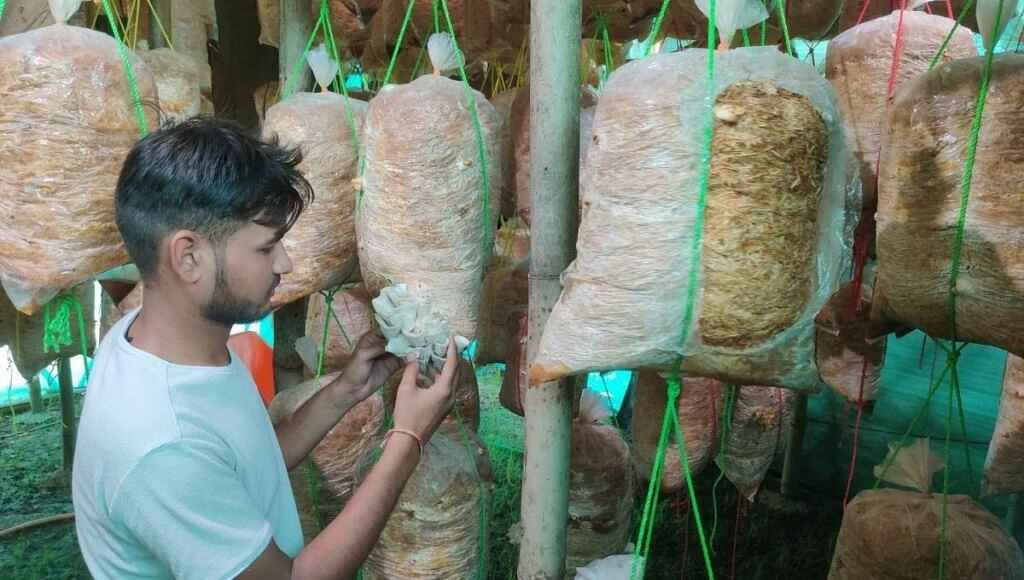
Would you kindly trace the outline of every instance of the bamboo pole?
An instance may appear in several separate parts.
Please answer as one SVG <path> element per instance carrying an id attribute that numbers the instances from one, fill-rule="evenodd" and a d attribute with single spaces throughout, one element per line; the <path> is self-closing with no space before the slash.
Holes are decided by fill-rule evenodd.
<path id="1" fill-rule="evenodd" d="M 70 360 L 67 356 L 59 356 L 58 361 L 58 376 L 62 414 L 63 469 L 65 474 L 70 477 L 74 457 L 75 435 L 75 423 L 74 406 L 73 383 Z"/>
<path id="2" fill-rule="evenodd" d="M 37 375 L 31 378 L 28 383 L 30 396 L 30 407 L 33 414 L 43 412 L 43 401 L 40 377 Z"/>
<path id="3" fill-rule="evenodd" d="M 149 28 L 149 39 L 150 45 L 153 49 L 168 48 L 167 40 L 161 30 L 161 23 L 173 44 L 173 32 L 171 4 L 172 0 L 150 0 L 152 9 L 144 12 L 148 14 Z M 145 0 L 143 0 L 145 9 L 149 9 L 150 4 L 145 4 Z"/>
<path id="4" fill-rule="evenodd" d="M 532 361 L 536 354 L 540 336 L 552 308 L 561 293 L 560 276 L 573 257 L 578 223 L 579 71 L 579 39 L 581 35 L 581 0 L 534 0 L 531 5 L 530 58 L 530 142 L 532 163 L 530 185 L 532 197 L 531 252 L 529 295 L 528 359 Z M 519 558 L 518 578 L 526 580 L 563 578 L 566 555 L 566 538 L 573 387 L 571 379 L 529 387 L 524 397 L 526 455 L 521 507 L 523 534 Z"/>
<path id="5" fill-rule="evenodd" d="M 794 497 L 797 492 L 796 470 L 801 452 L 807 421 L 807 415 L 808 395 L 801 393 L 797 395 L 794 414 L 785 453 L 781 486 L 782 495 L 788 497 Z"/>
<path id="6" fill-rule="evenodd" d="M 280 8 L 279 75 L 281 88 L 288 86 L 289 76 L 295 73 L 295 65 L 303 55 L 307 41 L 311 35 L 314 21 L 311 2 L 307 0 L 282 0 Z M 301 66 L 299 70 L 295 91 L 304 91 L 310 87 L 312 78 L 309 66 Z"/>

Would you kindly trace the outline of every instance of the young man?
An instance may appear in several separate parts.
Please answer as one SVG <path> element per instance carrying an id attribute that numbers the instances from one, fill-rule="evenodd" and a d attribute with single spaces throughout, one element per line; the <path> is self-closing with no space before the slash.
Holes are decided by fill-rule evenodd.
<path id="1" fill-rule="evenodd" d="M 297 465 L 349 409 L 373 393 L 402 363 L 384 351 L 384 338 L 372 333 L 361 340 L 351 362 L 336 381 L 328 385 L 274 431 L 248 370 L 226 347 L 231 325 L 260 319 L 269 312 L 269 300 L 282 275 L 290 271 L 292 265 L 280 241 L 313 196 L 309 185 L 296 169 L 301 155 L 249 137 L 232 124 L 213 120 L 194 120 L 153 133 L 138 143 L 125 161 L 116 190 L 117 225 L 144 282 L 144 306 L 115 325 L 99 347 L 81 418 L 73 475 L 73 497 L 78 537 L 86 564 L 97 579 L 165 578 L 206 579 L 234 578 L 279 579 L 351 578 L 372 549 L 427 441 L 453 403 L 452 382 L 458 361 L 451 343 L 445 367 L 428 388 L 417 388 L 417 363 L 406 363 L 394 413 L 394 423 L 380 459 L 338 517 L 305 548 L 287 471 Z"/>

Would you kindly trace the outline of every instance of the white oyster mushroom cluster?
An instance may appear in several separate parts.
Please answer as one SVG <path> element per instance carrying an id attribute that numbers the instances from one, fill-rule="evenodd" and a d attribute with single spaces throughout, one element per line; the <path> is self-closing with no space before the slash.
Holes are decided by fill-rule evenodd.
<path id="1" fill-rule="evenodd" d="M 382 333 L 387 340 L 386 351 L 405 359 L 412 353 L 419 362 L 419 371 L 424 374 L 430 368 L 437 370 L 443 369 L 448 339 L 452 336 L 447 321 L 435 315 L 430 304 L 413 295 L 405 283 L 384 288 L 372 302 L 376 319 Z M 469 344 L 470 340 L 461 336 L 454 336 L 457 348 L 460 354 Z"/>

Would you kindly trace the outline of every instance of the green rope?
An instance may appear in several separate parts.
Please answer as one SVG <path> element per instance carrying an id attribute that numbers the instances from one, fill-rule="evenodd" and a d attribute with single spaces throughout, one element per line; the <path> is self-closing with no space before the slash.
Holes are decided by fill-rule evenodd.
<path id="1" fill-rule="evenodd" d="M 605 68 L 601 76 L 601 83 L 602 87 L 606 82 L 614 66 L 614 62 L 609 32 L 606 21 L 602 18 L 600 32 L 602 44 Z"/>
<path id="2" fill-rule="evenodd" d="M 971 456 L 966 424 L 966 420 L 964 407 L 961 392 L 959 373 L 957 372 L 953 374 L 952 378 L 955 383 L 954 392 L 956 396 L 957 407 L 958 411 L 962 438 L 964 445 L 964 450 L 968 474 L 973 475 L 974 471 Z"/>
<path id="3" fill-rule="evenodd" d="M 1 20 L 4 12 L 5 2 L 7 0 L 0 0 L 0 18 Z"/>
<path id="4" fill-rule="evenodd" d="M 950 367 L 947 363 L 937 380 L 932 383 L 930 387 L 924 403 L 904 433 L 898 441 L 897 447 L 903 447 L 913 432 L 918 422 L 922 419 L 939 387 L 949 371 Z M 873 489 L 878 489 L 892 464 L 896 454 L 890 454 L 883 462 L 881 470 L 876 479 Z"/>
<path id="5" fill-rule="evenodd" d="M 329 336 L 329 327 L 331 319 L 330 313 L 333 313 L 333 301 L 337 289 L 333 289 L 323 293 L 325 313 L 324 322 L 315 375 L 316 380 L 319 381 L 323 373 L 326 351 L 327 351 Z"/>
<path id="6" fill-rule="evenodd" d="M 327 44 L 335 61 L 340 66 L 334 81 L 336 92 L 340 92 L 343 96 L 344 109 L 349 127 L 354 150 L 357 159 L 361 157 L 358 132 L 351 105 L 351 101 L 344 78 L 344 71 L 338 49 L 334 38 L 334 34 L 331 22 L 328 0 L 321 0 L 321 12 L 320 19 L 325 27 Z M 337 90 L 339 86 L 341 91 Z"/>
<path id="7" fill-rule="evenodd" d="M 981 78 L 967 149 L 964 170 L 962 174 L 960 204 L 955 235 L 952 248 L 952 257 L 948 288 L 947 306 L 952 325 L 952 335 L 955 341 L 957 335 L 956 320 L 956 307 L 957 293 L 956 286 L 960 273 L 960 267 L 966 224 L 967 212 L 980 133 L 991 77 L 995 51 L 993 48 L 986 56 Z M 999 0 L 995 25 L 995 31 L 999 30 L 1001 13 L 1004 0 Z"/>
<path id="8" fill-rule="evenodd" d="M 456 55 L 461 81 L 472 119 L 475 136 L 481 167 L 483 186 L 483 212 L 482 221 L 483 239 L 482 250 L 485 262 L 491 252 L 493 243 L 491 229 L 490 206 L 490 181 L 487 155 L 473 91 L 469 84 L 461 52 L 458 46 L 453 24 L 448 7 L 447 0 L 440 0 L 441 9 L 451 37 L 452 47 Z"/>
<path id="9" fill-rule="evenodd" d="M 795 57 L 796 55 L 793 48 L 791 40 L 786 15 L 786 0 L 777 0 L 776 5 L 784 38 L 786 48 L 786 52 L 790 55 Z"/>
<path id="10" fill-rule="evenodd" d="M 390 80 L 397 62 L 398 57 L 412 16 L 415 0 L 409 0 L 402 24 L 396 41 L 396 45 L 391 58 L 381 86 L 386 86 Z"/>
<path id="11" fill-rule="evenodd" d="M 949 482 L 951 469 L 947 467 L 943 474 L 943 490 L 941 507 L 939 545 L 938 580 L 945 580 L 945 567 L 948 526 L 948 498 Z M 957 381 L 951 380 L 947 404 L 945 444 L 945 455 L 948 460 L 950 456 L 951 436 L 951 423 L 953 411 L 954 392 L 958 392 L 958 386 Z M 956 359 L 951 359 L 955 377 L 957 373 L 956 368 Z"/>
<path id="12" fill-rule="evenodd" d="M 957 17 L 956 22 L 951 28 L 937 52 L 930 63 L 929 70 L 937 64 L 947 48 L 957 30 L 961 25 L 968 13 L 975 3 L 975 0 L 968 0 L 964 5 Z"/>
<path id="13" fill-rule="evenodd" d="M 302 53 L 296 61 L 295 65 L 293 66 L 292 73 L 287 80 L 285 87 L 280 98 L 283 100 L 290 96 L 295 92 L 300 74 L 314 43 L 318 33 L 323 23 L 322 12 L 321 17 L 317 19 L 313 30 Z"/>
<path id="14" fill-rule="evenodd" d="M 439 0 L 434 0 L 432 4 L 432 13 L 434 25 L 434 33 L 441 33 L 440 9 L 439 11 L 440 4 Z"/>
<path id="15" fill-rule="evenodd" d="M 655 516 L 653 507 L 660 489 L 660 478 L 670 430 L 674 428 L 680 459 L 697 528 L 708 578 L 714 580 L 714 573 L 687 458 L 684 436 L 679 421 L 676 403 L 682 388 L 677 370 L 668 381 L 668 398 L 662 428 L 640 526 L 636 553 L 633 560 L 631 577 L 636 579 L 640 560 L 649 556 Z M 711 154 L 714 128 L 714 118 L 712 110 L 708 107 L 705 122 L 696 216 L 690 251 L 691 260 L 688 287 L 682 329 L 681 346 L 685 344 L 693 318 L 696 302 L 697 274 L 702 243 L 707 198 L 710 181 Z M 712 102 L 715 91 L 714 83 L 716 24 L 717 0 L 709 0 L 707 78 L 708 106 Z M 662 4 L 662 10 L 655 22 L 655 29 L 660 26 L 660 21 L 668 4 L 667 0 Z M 645 50 L 651 47 L 649 42 Z"/>
<path id="16" fill-rule="evenodd" d="M 635 550 L 631 566 L 631 579 L 642 578 L 644 572 L 640 565 L 642 558 L 646 567 L 646 558 L 650 550 L 650 544 L 653 533 L 655 514 L 657 499 L 660 493 L 661 478 L 671 425 L 670 415 L 675 407 L 679 391 L 669 388 L 668 398 L 665 409 L 657 447 L 654 456 L 648 487 L 648 491 L 645 497 Z"/>
<path id="17" fill-rule="evenodd" d="M 685 444 L 685 439 L 678 415 L 673 405 L 673 411 L 669 414 L 672 421 L 681 463 L 697 529 L 708 579 L 714 580 L 715 576 L 712 565 L 708 542 L 704 532 L 696 493 L 694 485 L 692 473 L 689 467 Z M 677 399 L 681 388 L 681 381 L 677 376 L 669 381 L 670 398 L 675 390 Z"/>
<path id="18" fill-rule="evenodd" d="M 64 346 L 71 346 L 74 342 L 74 336 L 72 330 L 72 317 L 77 322 L 79 346 L 85 365 L 84 383 L 88 383 L 90 374 L 90 364 L 88 358 L 88 346 L 84 313 L 80 300 L 74 294 L 63 294 L 46 304 L 44 311 L 44 321 L 43 352 L 59 354 Z"/>
<path id="19" fill-rule="evenodd" d="M 131 65 L 130 56 L 128 48 L 122 40 L 122 37 L 110 4 L 110 0 L 102 0 L 104 11 L 111 26 L 113 34 L 118 46 L 118 50 L 126 75 L 131 96 L 133 100 L 140 137 L 145 137 L 148 133 L 148 127 L 134 70 Z"/>
<path id="20" fill-rule="evenodd" d="M 767 41 L 767 20 L 761 22 L 760 29 L 760 45 L 762 46 L 766 45 Z"/>
<path id="21" fill-rule="evenodd" d="M 993 31 L 993 46 L 987 52 L 981 77 L 962 178 L 960 204 L 955 236 L 953 242 L 947 300 L 954 347 L 957 339 L 956 315 L 957 311 L 957 284 L 959 276 L 971 189 L 978 144 L 991 78 L 995 52 L 996 34 L 1000 28 L 1004 0 L 998 0 Z M 948 498 L 950 470 L 947 468 L 944 473 L 943 496 L 940 535 L 939 580 L 945 580 L 945 568 Z M 954 394 L 959 401 L 960 396 L 957 362 L 959 351 L 949 359 L 952 367 L 953 378 L 947 407 L 946 428 L 946 457 L 950 457 L 949 453 Z M 965 422 L 961 422 L 961 428 L 965 430 Z M 960 419 L 964 421 L 962 410 Z"/>
<path id="22" fill-rule="evenodd" d="M 720 469 L 720 473 L 714 484 L 712 489 L 713 507 L 713 525 L 710 537 L 712 543 L 717 535 L 718 519 L 718 502 L 717 489 L 720 483 L 725 478 L 725 467 L 727 460 L 725 451 L 729 433 L 732 423 L 737 387 L 733 385 L 728 385 L 722 423 L 720 447 L 716 460 Z"/>
<path id="23" fill-rule="evenodd" d="M 751 45 L 751 40 L 747 29 L 742 29 L 741 32 L 742 40 L 745 47 L 749 48 Z"/>
<path id="24" fill-rule="evenodd" d="M 659 11 L 653 22 L 649 33 L 643 44 L 643 56 L 646 57 L 650 55 L 652 47 L 657 38 L 660 33 L 662 25 L 671 0 L 663 0 Z M 714 0 L 710 2 L 711 5 L 709 19 L 709 31 L 714 27 Z M 709 38 L 711 33 L 709 32 Z"/>

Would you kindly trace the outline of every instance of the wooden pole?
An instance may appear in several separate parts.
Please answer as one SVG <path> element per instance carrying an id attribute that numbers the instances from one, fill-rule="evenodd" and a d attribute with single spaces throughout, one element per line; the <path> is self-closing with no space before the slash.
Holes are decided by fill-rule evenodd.
<path id="1" fill-rule="evenodd" d="M 579 86 L 579 39 L 581 35 L 581 0 L 534 0 L 531 4 L 530 61 L 530 124 L 532 217 L 529 299 L 528 359 L 532 361 L 536 354 L 541 334 L 551 310 L 561 293 L 560 276 L 574 256 L 578 217 Z M 573 386 L 571 379 L 529 387 L 524 397 L 526 454 L 521 507 L 523 534 L 519 558 L 518 578 L 526 580 L 563 578 L 566 555 Z"/>
<path id="2" fill-rule="evenodd" d="M 802 449 L 803 440 L 806 429 L 808 396 L 804 392 L 797 395 L 792 425 L 790 430 L 785 453 L 781 486 L 781 495 L 788 497 L 794 497 L 797 493 L 798 483 L 795 479 L 796 469 Z"/>
<path id="3" fill-rule="evenodd" d="M 290 76 L 294 73 L 296 64 L 302 56 L 307 42 L 312 32 L 313 22 L 312 6 L 310 0 L 281 0 L 280 15 L 279 68 L 280 88 L 287 87 Z M 310 86 L 312 78 L 309 66 L 300 66 L 295 92 L 306 90 Z"/>
<path id="4" fill-rule="evenodd" d="M 168 44 L 164 34 L 161 30 L 160 24 L 173 44 L 173 29 L 171 20 L 172 16 L 171 7 L 172 0 L 150 0 L 152 3 L 153 10 L 147 11 L 149 23 L 149 39 L 150 45 L 153 49 L 168 48 Z"/>
<path id="5" fill-rule="evenodd" d="M 38 374 L 29 380 L 28 384 L 30 396 L 30 407 L 32 413 L 38 413 L 43 411 L 43 404 L 41 384 Z"/>
<path id="6" fill-rule="evenodd" d="M 58 376 L 62 414 L 63 467 L 65 475 L 70 476 L 73 462 L 75 441 L 75 421 L 74 404 L 73 383 L 70 360 L 67 356 L 59 356 L 58 361 Z"/>

